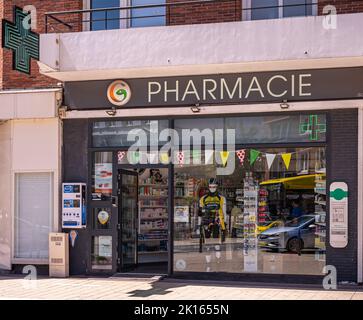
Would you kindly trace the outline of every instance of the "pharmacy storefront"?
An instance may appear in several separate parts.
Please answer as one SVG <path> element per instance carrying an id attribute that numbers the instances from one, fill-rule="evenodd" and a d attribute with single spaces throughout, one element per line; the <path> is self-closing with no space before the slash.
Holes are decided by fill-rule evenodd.
<path id="1" fill-rule="evenodd" d="M 363 92 L 363 69 L 347 68 L 200 76 L 70 82 L 65 84 L 65 104 L 67 108 L 63 121 L 64 154 L 63 169 L 63 194 L 68 192 L 72 183 L 82 183 L 86 188 L 84 217 L 76 223 L 69 207 L 80 206 L 79 200 L 72 201 L 63 195 L 61 218 L 64 229 L 71 236 L 70 269 L 72 274 L 115 273 L 144 273 L 194 278 L 321 282 L 326 265 L 336 269 L 339 281 L 357 282 L 358 264 L 358 106 L 357 100 Z"/>

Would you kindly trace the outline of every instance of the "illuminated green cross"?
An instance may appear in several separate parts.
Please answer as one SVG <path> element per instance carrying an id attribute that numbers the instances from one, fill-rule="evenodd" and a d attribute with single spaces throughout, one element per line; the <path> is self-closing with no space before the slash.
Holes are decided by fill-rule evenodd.
<path id="1" fill-rule="evenodd" d="M 39 34 L 33 32 L 30 28 L 24 28 L 23 23 L 24 19 L 30 14 L 28 13 L 24 13 L 22 9 L 18 7 L 14 7 L 14 23 L 4 20 L 2 22 L 2 47 L 9 49 L 13 51 L 13 69 L 23 73 L 30 74 L 31 70 L 31 57 L 39 61 Z"/>
<path id="2" fill-rule="evenodd" d="M 308 122 L 302 123 L 301 123 L 299 128 L 300 134 L 304 134 L 308 132 L 309 132 L 309 139 L 313 141 L 319 140 L 318 139 L 318 135 L 321 133 L 325 133 L 326 131 L 326 124 L 324 123 L 319 123 L 318 119 L 318 115 L 309 115 L 309 118 Z"/>

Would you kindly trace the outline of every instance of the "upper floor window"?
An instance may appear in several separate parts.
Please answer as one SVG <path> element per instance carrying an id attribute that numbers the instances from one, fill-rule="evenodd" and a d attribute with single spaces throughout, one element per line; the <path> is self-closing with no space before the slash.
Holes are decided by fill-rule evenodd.
<path id="1" fill-rule="evenodd" d="M 274 19 L 287 17 L 306 16 L 317 15 L 317 0 L 243 0 L 243 20 L 251 20 Z"/>
<path id="2" fill-rule="evenodd" d="M 91 17 L 91 30 L 99 30 L 120 29 L 120 10 L 112 10 L 108 11 L 100 11 L 92 12 Z M 91 9 L 115 8 L 120 7 L 120 0 L 91 0 Z"/>
<path id="3" fill-rule="evenodd" d="M 123 28 L 157 26 L 161 26 L 166 24 L 166 10 L 165 6 L 157 6 L 166 4 L 166 0 L 90 0 L 91 9 L 100 9 L 133 7 L 129 10 L 115 9 L 117 10 L 102 10 L 91 13 L 91 30 L 106 30 Z M 144 7 L 149 6 L 151 7 Z"/>
<path id="4" fill-rule="evenodd" d="M 161 26 L 166 24 L 166 7 L 164 6 L 159 7 L 155 7 L 135 9 L 131 9 L 131 27 L 140 27 L 157 26 Z M 166 3 L 166 0 L 131 0 L 132 7 L 140 6 L 153 5 L 162 5 Z"/>

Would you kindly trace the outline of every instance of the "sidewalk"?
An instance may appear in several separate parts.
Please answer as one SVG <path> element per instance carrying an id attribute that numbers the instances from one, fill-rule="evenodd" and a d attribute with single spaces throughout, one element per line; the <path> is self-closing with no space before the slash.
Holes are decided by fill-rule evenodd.
<path id="1" fill-rule="evenodd" d="M 79 300 L 100 300 L 105 299 L 110 300 L 133 299 L 154 300 L 158 299 L 179 300 L 197 299 L 208 300 L 221 300 L 225 299 L 240 300 L 333 300 L 363 300 L 363 286 L 358 286 L 341 287 L 336 291 L 328 291 L 319 286 L 285 286 L 260 284 L 255 284 L 224 282 L 192 281 L 169 279 L 160 280 L 156 279 L 124 278 L 80 278 L 58 279 L 42 278 L 31 281 L 18 277 L 0 277 L 0 300 L 16 299 Z"/>

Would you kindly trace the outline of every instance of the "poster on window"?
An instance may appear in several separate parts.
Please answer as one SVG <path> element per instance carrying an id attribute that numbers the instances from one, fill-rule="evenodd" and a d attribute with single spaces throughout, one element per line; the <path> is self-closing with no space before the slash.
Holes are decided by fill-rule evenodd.
<path id="1" fill-rule="evenodd" d="M 98 193 L 104 194 L 108 194 L 112 193 L 112 163 L 96 163 L 95 166 L 95 192 Z"/>
<path id="2" fill-rule="evenodd" d="M 99 242 L 98 255 L 101 257 L 105 257 L 107 258 L 112 257 L 112 237 L 108 236 L 99 236 Z"/>
<path id="3" fill-rule="evenodd" d="M 174 213 L 174 222 L 187 223 L 189 222 L 189 206 L 175 206 Z"/>

